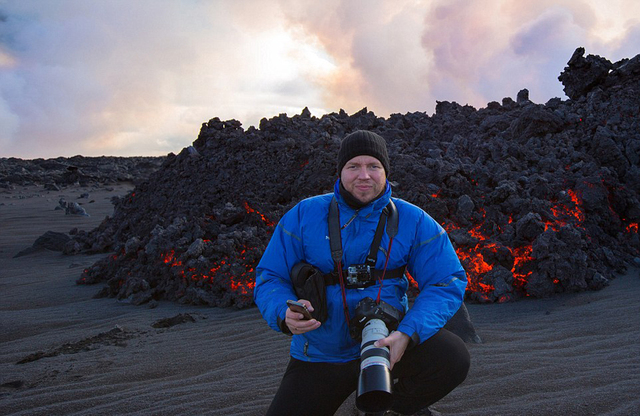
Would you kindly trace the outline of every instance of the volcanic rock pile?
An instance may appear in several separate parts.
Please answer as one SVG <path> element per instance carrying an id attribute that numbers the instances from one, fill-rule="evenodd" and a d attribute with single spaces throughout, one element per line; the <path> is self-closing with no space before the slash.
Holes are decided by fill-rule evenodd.
<path id="1" fill-rule="evenodd" d="M 394 194 L 423 208 L 446 228 L 469 275 L 467 301 L 504 302 L 528 296 L 541 297 L 557 293 L 599 289 L 640 255 L 638 227 L 640 220 L 640 55 L 614 63 L 600 57 L 586 56 L 582 48 L 577 50 L 560 76 L 569 100 L 555 98 L 543 105 L 530 102 L 526 89 L 519 92 L 516 102 L 509 97 L 479 110 L 452 102 L 438 102 L 434 116 L 418 112 L 381 118 L 366 109 L 350 116 L 343 111 L 316 118 L 306 109 L 292 117 L 284 115 L 261 121 L 259 128 L 243 129 L 239 121 L 213 119 L 203 125 L 196 141 L 178 155 L 170 154 L 152 177 L 115 203 L 114 215 L 90 232 L 77 234 L 65 247 L 67 253 L 112 253 L 83 272 L 77 283 L 107 282 L 100 295 L 118 297 L 139 305 L 156 298 L 188 303 L 240 307 L 251 305 L 256 266 L 279 218 L 298 201 L 309 196 L 332 191 L 337 174 L 336 163 L 340 139 L 356 129 L 372 130 L 387 138 Z"/>
<path id="2" fill-rule="evenodd" d="M 75 156 L 70 158 L 40 159 L 25 160 L 16 158 L 0 158 L 0 188 L 10 189 L 16 185 L 22 186 L 33 185 L 43 185 L 50 190 L 58 190 L 68 185 L 79 184 L 83 186 L 114 184 L 118 182 L 135 182 L 140 178 L 146 178 L 161 166 L 165 157 L 91 157 Z"/>

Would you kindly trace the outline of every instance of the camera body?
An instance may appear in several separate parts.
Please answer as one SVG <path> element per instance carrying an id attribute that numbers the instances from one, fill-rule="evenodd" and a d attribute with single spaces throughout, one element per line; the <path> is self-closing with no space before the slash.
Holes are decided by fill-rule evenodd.
<path id="1" fill-rule="evenodd" d="M 388 336 L 389 332 L 396 329 L 403 316 L 402 312 L 390 305 L 382 301 L 378 304 L 372 299 L 368 297 L 361 300 L 356 307 L 356 315 L 351 321 L 350 334 L 354 339 L 361 340 L 360 372 L 358 382 L 356 400 L 356 405 L 362 412 L 381 412 L 389 409 L 393 401 L 389 349 L 385 347 L 375 347 L 375 342 Z"/>
<path id="2" fill-rule="evenodd" d="M 350 323 L 350 334 L 353 339 L 360 341 L 362 336 L 362 332 L 367 322 L 373 319 L 381 320 L 386 326 L 389 331 L 395 331 L 404 316 L 404 313 L 386 302 L 382 301 L 378 304 L 371 297 L 366 297 L 359 302 L 356 308 L 355 316 Z"/>

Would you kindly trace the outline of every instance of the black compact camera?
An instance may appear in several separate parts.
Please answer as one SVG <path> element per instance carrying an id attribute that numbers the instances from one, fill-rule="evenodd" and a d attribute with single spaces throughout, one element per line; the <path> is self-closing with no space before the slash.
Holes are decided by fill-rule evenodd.
<path id="1" fill-rule="evenodd" d="M 395 330 L 404 316 L 403 312 L 384 302 L 376 303 L 372 298 L 368 297 L 361 300 L 356 307 L 356 315 L 350 322 L 350 335 L 357 340 L 361 340 L 360 372 L 358 382 L 356 401 L 356 405 L 362 412 L 381 412 L 389 409 L 392 403 L 392 383 L 390 366 L 389 349 L 385 347 L 375 347 L 375 342 L 388 336 L 389 332 Z"/>
<path id="2" fill-rule="evenodd" d="M 347 274 L 346 279 L 348 288 L 358 288 L 365 287 L 369 286 L 375 282 L 373 275 L 372 276 L 370 265 L 360 264 L 358 265 L 352 265 L 347 268 Z"/>

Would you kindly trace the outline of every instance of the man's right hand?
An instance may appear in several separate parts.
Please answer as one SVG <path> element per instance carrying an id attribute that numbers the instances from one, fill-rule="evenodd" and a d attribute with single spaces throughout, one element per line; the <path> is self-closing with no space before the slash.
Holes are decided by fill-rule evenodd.
<path id="1" fill-rule="evenodd" d="M 302 334 L 316 329 L 322 324 L 315 319 L 305 320 L 302 313 L 292 311 L 291 309 L 287 308 L 285 318 L 285 322 L 292 334 L 297 335 Z M 314 309 L 309 301 L 304 299 L 300 299 L 299 302 L 305 304 L 308 309 L 311 313 Z"/>

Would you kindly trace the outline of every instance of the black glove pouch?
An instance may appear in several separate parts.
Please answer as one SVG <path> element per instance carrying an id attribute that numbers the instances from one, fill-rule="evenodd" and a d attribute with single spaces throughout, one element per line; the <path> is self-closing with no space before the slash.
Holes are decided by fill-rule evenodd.
<path id="1" fill-rule="evenodd" d="M 305 262 L 300 262 L 293 267 L 291 271 L 291 280 L 293 284 L 295 292 L 299 299 L 305 299 L 310 301 L 314 309 L 311 313 L 312 317 L 321 322 L 326 321 L 328 314 L 324 276 L 317 268 Z"/>

